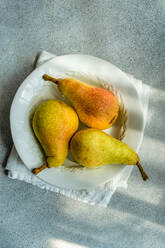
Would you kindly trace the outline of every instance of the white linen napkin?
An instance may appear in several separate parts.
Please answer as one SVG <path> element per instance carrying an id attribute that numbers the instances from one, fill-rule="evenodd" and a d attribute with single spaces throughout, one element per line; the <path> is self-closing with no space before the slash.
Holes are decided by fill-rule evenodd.
<path id="1" fill-rule="evenodd" d="M 118 177 L 103 185 L 98 187 L 92 191 L 82 190 L 71 190 L 58 188 L 48 184 L 44 182 L 34 175 L 31 172 L 23 163 L 18 154 L 13 144 L 13 146 L 8 159 L 6 168 L 8 171 L 8 177 L 14 179 L 18 179 L 38 186 L 38 187 L 53 191 L 69 197 L 73 199 L 85 202 L 94 205 L 96 204 L 106 208 L 109 204 L 112 196 L 115 191 L 118 187 L 122 187 L 127 188 L 127 182 L 130 175 L 133 167 L 127 166 Z M 131 76 L 132 75 L 127 74 L 128 77 L 130 77 L 132 82 L 135 86 L 139 94 L 143 108 L 144 120 L 146 125 L 147 114 L 148 110 L 149 88 L 147 85 L 145 85 L 140 81 Z M 55 57 L 55 55 L 47 52 L 43 51 L 38 58 L 36 65 L 36 67 L 40 67 L 39 66 Z"/>

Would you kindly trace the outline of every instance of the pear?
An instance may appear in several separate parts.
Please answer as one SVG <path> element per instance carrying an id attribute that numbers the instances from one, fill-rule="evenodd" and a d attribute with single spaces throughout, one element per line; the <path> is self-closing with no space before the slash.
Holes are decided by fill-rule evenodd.
<path id="1" fill-rule="evenodd" d="M 44 80 L 51 81 L 57 84 L 60 91 L 72 104 L 76 111 L 82 123 L 83 123 L 89 127 L 100 129 L 106 129 L 113 125 L 116 120 L 118 116 L 119 108 L 118 102 L 114 95 L 109 91 L 102 88 L 96 87 L 91 86 L 80 81 L 72 78 L 56 79 L 46 74 L 43 76 Z"/>
<path id="2" fill-rule="evenodd" d="M 79 121 L 76 113 L 70 106 L 63 102 L 58 100 L 47 100 L 40 105 L 36 110 L 33 117 L 32 124 L 33 129 L 35 134 L 45 153 L 47 159 L 47 163 L 39 168 L 34 169 L 32 173 L 36 174 L 47 167 L 57 167 L 62 165 L 68 153 L 68 144 L 71 137 L 76 131 L 78 128 Z"/>
<path id="3" fill-rule="evenodd" d="M 144 180 L 148 179 L 148 177 L 140 164 L 138 154 L 126 144 L 116 139 L 100 130 L 89 128 L 90 129 L 85 129 L 77 132 L 72 138 L 70 143 L 70 147 L 71 153 L 74 158 L 80 165 L 91 168 L 95 168 L 103 165 L 114 164 L 133 165 L 137 165 L 139 169 Z"/>

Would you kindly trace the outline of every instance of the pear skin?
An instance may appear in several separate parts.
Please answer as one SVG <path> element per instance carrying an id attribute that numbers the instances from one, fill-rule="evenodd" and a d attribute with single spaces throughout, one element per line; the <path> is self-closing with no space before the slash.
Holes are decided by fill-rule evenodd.
<path id="1" fill-rule="evenodd" d="M 148 177 L 140 164 L 139 157 L 137 153 L 126 144 L 116 139 L 100 130 L 91 128 L 79 131 L 72 137 L 70 144 L 70 148 L 72 155 L 77 162 L 81 165 L 91 168 L 95 168 L 103 165 L 114 164 L 133 165 L 137 165 L 139 169 L 144 180 L 148 179 Z"/>
<path id="2" fill-rule="evenodd" d="M 42 77 L 46 80 L 51 81 L 57 84 L 60 91 L 72 104 L 76 111 L 82 123 L 83 123 L 89 127 L 100 129 L 106 129 L 113 125 L 116 120 L 118 116 L 119 108 L 118 102 L 114 95 L 109 91 L 102 88 L 96 87 L 91 86 L 73 78 L 55 79 L 46 74 Z"/>
<path id="3" fill-rule="evenodd" d="M 68 144 L 70 139 L 75 132 L 78 128 L 79 121 L 76 113 L 70 106 L 63 102 L 58 100 L 47 100 L 40 105 L 36 110 L 33 117 L 32 124 L 33 130 L 35 134 L 45 153 L 47 160 L 47 165 L 44 165 L 32 171 L 36 174 L 47 167 L 53 167 L 53 166 L 57 167 L 62 165 L 68 153 Z"/>

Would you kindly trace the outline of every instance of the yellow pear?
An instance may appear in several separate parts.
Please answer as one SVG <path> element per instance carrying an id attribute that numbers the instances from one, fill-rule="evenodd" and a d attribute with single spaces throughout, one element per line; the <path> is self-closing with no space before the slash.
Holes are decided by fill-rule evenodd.
<path id="1" fill-rule="evenodd" d="M 46 80 L 53 82 L 57 84 L 60 91 L 72 104 L 76 111 L 82 123 L 90 127 L 101 129 L 106 129 L 113 125 L 117 118 L 118 117 L 119 107 L 117 100 L 113 94 L 107 90 L 97 87 L 91 86 L 80 81 L 72 78 L 56 79 L 45 74 L 43 77 L 45 81 Z"/>
<path id="2" fill-rule="evenodd" d="M 116 139 L 100 130 L 90 128 L 84 130 L 78 131 L 72 138 L 70 144 L 70 148 L 72 155 L 77 162 L 81 165 L 91 168 L 95 168 L 103 165 L 114 164 L 133 165 L 137 165 L 139 169 L 144 180 L 148 179 L 148 177 L 140 164 L 138 154 L 126 144 Z"/>
<path id="3" fill-rule="evenodd" d="M 34 114 L 32 124 L 35 135 L 39 141 L 45 153 L 47 160 L 47 164 L 33 170 L 33 173 L 37 174 L 39 172 L 43 169 L 47 167 L 51 167 L 55 166 L 56 167 L 62 165 L 68 153 L 68 144 L 70 139 L 75 132 L 78 128 L 79 121 L 76 112 L 68 105 L 62 101 L 56 100 L 48 100 L 39 105 Z"/>

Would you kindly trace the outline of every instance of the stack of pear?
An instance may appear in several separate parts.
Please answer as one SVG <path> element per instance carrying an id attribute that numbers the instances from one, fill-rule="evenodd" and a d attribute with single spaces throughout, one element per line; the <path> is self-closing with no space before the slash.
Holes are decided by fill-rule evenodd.
<path id="1" fill-rule="evenodd" d="M 103 130 L 108 128 L 113 125 L 116 120 L 118 116 L 119 108 L 118 102 L 114 95 L 109 91 L 102 88 L 91 86 L 80 81 L 72 78 L 56 79 L 46 74 L 42 77 L 46 80 L 53 82 L 57 84 L 60 91 L 72 104 L 76 111 L 82 123 L 89 127 L 95 128 Z"/>
<path id="2" fill-rule="evenodd" d="M 42 147 L 46 156 L 46 164 L 38 168 L 33 170 L 33 173 L 36 174 L 47 167 L 57 167 L 62 165 L 68 153 L 68 146 L 70 139 L 75 132 L 78 128 L 79 121 L 76 112 L 68 105 L 62 101 L 56 100 L 47 100 L 40 105 L 36 110 L 33 117 L 32 125 L 35 135 Z"/>
<path id="3" fill-rule="evenodd" d="M 113 125 L 118 116 L 119 106 L 117 101 L 113 94 L 108 91 L 101 88 L 90 86 L 82 82 L 72 78 L 56 79 L 45 74 L 43 77 L 46 80 L 51 81 L 57 84 L 60 91 L 72 104 L 76 112 L 68 105 L 61 101 L 55 100 L 48 100 L 41 104 L 36 110 L 33 119 L 33 130 L 45 153 L 47 160 L 45 164 L 39 168 L 34 169 L 32 172 L 36 174 L 47 167 L 56 167 L 62 165 L 67 155 L 69 142 L 70 142 L 70 148 L 73 158 L 81 165 L 90 168 L 95 168 L 104 165 L 114 164 L 117 165 L 121 164 L 126 165 L 136 165 L 139 169 L 143 179 L 146 180 L 148 178 L 141 165 L 137 153 L 126 144 L 101 131 Z M 78 128 L 79 121 L 78 120 L 78 116 L 83 123 L 90 128 L 79 131 L 75 133 Z"/>

